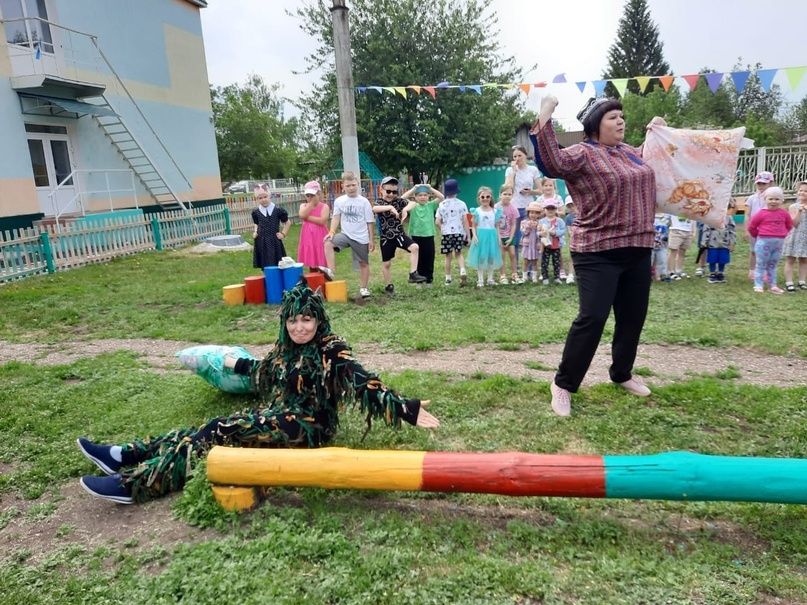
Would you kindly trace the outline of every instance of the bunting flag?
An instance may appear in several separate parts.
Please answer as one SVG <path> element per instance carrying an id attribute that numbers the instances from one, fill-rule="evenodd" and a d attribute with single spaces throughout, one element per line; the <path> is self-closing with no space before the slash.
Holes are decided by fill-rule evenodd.
<path id="1" fill-rule="evenodd" d="M 772 84 L 773 79 L 778 71 L 777 69 L 763 69 L 755 71 L 757 76 L 763 89 L 766 93 L 770 91 Z"/>
<path id="2" fill-rule="evenodd" d="M 518 90 L 527 95 L 535 88 L 542 88 L 553 85 L 561 85 L 569 83 L 565 73 L 558 73 L 550 81 L 502 83 L 452 84 L 448 81 L 442 81 L 435 85 L 375 86 L 357 86 L 355 90 L 360 94 L 372 91 L 382 94 L 386 92 L 408 98 L 407 90 L 411 90 L 416 97 L 424 90 L 435 100 L 438 90 L 456 90 L 461 93 L 472 92 L 482 96 L 483 89 L 491 88 L 505 90 Z M 705 79 L 710 91 L 714 94 L 720 89 L 725 75 L 729 75 L 738 94 L 742 94 L 752 73 L 758 78 L 761 87 L 767 94 L 772 88 L 774 80 L 780 71 L 785 73 L 790 88 L 795 91 L 801 86 L 807 73 L 807 65 L 782 68 L 759 69 L 755 71 L 715 72 L 683 75 L 679 77 L 688 85 L 690 91 L 694 91 L 699 84 L 701 75 Z M 658 76 L 639 76 L 574 82 L 580 93 L 584 94 L 589 82 L 593 85 L 595 96 L 604 96 L 606 86 L 610 83 L 618 96 L 625 96 L 630 80 L 636 80 L 640 92 L 645 93 L 652 79 L 658 79 L 665 92 L 669 92 L 677 77 L 669 74 Z"/>
<path id="3" fill-rule="evenodd" d="M 712 93 L 716 93 L 720 86 L 724 75 L 722 72 L 714 72 L 705 74 L 705 78 L 710 89 Z"/>
<path id="4" fill-rule="evenodd" d="M 595 96 L 598 97 L 603 96 L 605 88 L 608 82 L 607 80 L 596 80 L 592 82 L 595 90 Z"/>
<path id="5" fill-rule="evenodd" d="M 671 75 L 666 75 L 658 78 L 662 86 L 667 93 L 674 81 L 675 77 Z"/>
<path id="6" fill-rule="evenodd" d="M 731 77 L 735 87 L 738 94 L 741 94 L 745 86 L 750 75 L 750 71 L 740 71 L 738 72 L 732 72 Z"/>
<path id="7" fill-rule="evenodd" d="M 635 78 L 639 86 L 640 92 L 644 93 L 649 83 L 652 78 L 648 76 L 638 76 Z"/>
<path id="8" fill-rule="evenodd" d="M 681 77 L 688 83 L 691 92 L 695 90 L 700 78 L 700 74 L 693 74 L 691 75 L 685 75 Z"/>
<path id="9" fill-rule="evenodd" d="M 620 96 L 624 96 L 627 88 L 629 78 L 621 78 L 619 79 L 612 79 L 611 82 L 618 92 Z"/>
<path id="10" fill-rule="evenodd" d="M 804 77 L 805 73 L 807 73 L 807 66 L 800 67 L 792 67 L 784 69 L 788 79 L 791 89 L 792 90 L 796 90 L 799 86 Z"/>

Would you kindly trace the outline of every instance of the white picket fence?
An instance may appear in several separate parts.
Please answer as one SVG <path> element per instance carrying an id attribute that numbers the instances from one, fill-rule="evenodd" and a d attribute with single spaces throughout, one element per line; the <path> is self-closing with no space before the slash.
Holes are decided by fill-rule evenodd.
<path id="1" fill-rule="evenodd" d="M 158 214 L 110 218 L 89 223 L 69 223 L 59 226 L 53 225 L 0 232 L 0 283 L 19 279 L 31 275 L 71 269 L 146 251 L 180 247 L 212 236 L 233 233 L 244 233 L 252 230 L 251 211 L 257 206 L 252 196 L 239 196 L 227 200 L 226 204 L 192 209 L 190 213 L 179 211 L 163 212 Z M 298 209 L 302 200 L 299 194 L 275 201 L 277 205 L 286 209 L 292 221 L 298 222 Z"/>

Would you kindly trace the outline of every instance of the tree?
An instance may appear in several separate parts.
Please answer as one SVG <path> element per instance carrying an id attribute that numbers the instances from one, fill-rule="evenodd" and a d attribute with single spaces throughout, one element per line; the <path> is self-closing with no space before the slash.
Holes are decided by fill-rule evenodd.
<path id="1" fill-rule="evenodd" d="M 249 178 L 278 178 L 296 176 L 298 154 L 295 134 L 299 127 L 295 119 L 285 120 L 281 102 L 277 96 L 278 85 L 267 85 L 259 75 L 252 75 L 243 86 L 234 84 L 223 87 L 210 87 L 220 168 L 223 181 Z"/>
<path id="2" fill-rule="evenodd" d="M 734 108 L 736 95 L 733 87 L 728 78 L 724 78 L 717 90 L 714 94 L 706 82 L 702 79 L 694 90 L 687 93 L 682 105 L 682 123 L 691 128 L 711 129 L 731 128 L 737 121 Z M 711 73 L 716 71 L 708 68 L 704 68 L 698 73 Z"/>
<path id="3" fill-rule="evenodd" d="M 680 110 L 681 98 L 677 88 L 673 86 L 668 93 L 659 88 L 643 96 L 639 95 L 627 94 L 622 98 L 623 109 L 626 119 L 625 141 L 631 145 L 638 146 L 643 142 L 646 134 L 646 126 L 655 115 L 664 118 L 668 125 L 674 127 L 680 127 L 682 119 Z"/>
<path id="4" fill-rule="evenodd" d="M 733 102 L 735 118 L 740 121 L 745 121 L 748 116 L 752 115 L 759 119 L 766 120 L 774 120 L 777 116 L 782 105 L 783 99 L 780 87 L 774 84 L 769 91 L 765 92 L 756 71 L 762 69 L 762 64 L 757 62 L 754 66 L 748 65 L 742 66 L 741 57 L 732 69 L 733 72 L 745 70 L 752 72 L 741 93 L 734 91 Z"/>
<path id="5" fill-rule="evenodd" d="M 670 67 L 663 55 L 663 45 L 659 38 L 658 28 L 652 20 L 646 0 L 628 0 L 618 25 L 617 38 L 608 51 L 608 65 L 603 74 L 603 79 L 624 78 L 632 78 L 636 76 L 657 76 L 670 74 Z M 628 90 L 635 94 L 640 93 L 639 86 L 635 79 L 628 82 Z M 652 92 L 657 85 L 656 80 L 651 80 L 643 95 Z M 609 82 L 607 91 L 610 96 L 615 96 L 616 91 Z"/>
<path id="6" fill-rule="evenodd" d="M 447 81 L 453 84 L 475 84 L 520 81 L 521 75 L 514 59 L 501 59 L 495 17 L 489 13 L 489 0 L 355 0 L 350 3 L 352 61 L 353 77 L 357 86 L 378 85 L 384 86 L 425 85 Z M 522 112 L 522 104 L 516 92 L 489 86 L 477 92 L 454 89 L 438 90 L 435 100 L 424 90 L 418 95 L 409 89 L 406 96 L 370 91 L 356 95 L 356 111 L 359 146 L 387 173 L 407 172 L 414 175 L 424 171 L 438 180 L 451 170 L 488 163 L 498 157 L 507 156 Z M 331 21 L 329 2 L 310 0 L 295 12 L 301 21 L 301 29 L 318 41 L 318 48 L 307 60 L 311 69 L 325 68 L 325 76 L 310 94 L 304 96 L 301 106 L 306 123 L 315 126 L 325 152 L 336 158 L 340 147 Z"/>

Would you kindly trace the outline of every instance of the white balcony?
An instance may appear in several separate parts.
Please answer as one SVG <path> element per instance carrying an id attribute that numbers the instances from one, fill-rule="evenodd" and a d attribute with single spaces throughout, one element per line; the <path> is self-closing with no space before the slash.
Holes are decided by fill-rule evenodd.
<path id="1" fill-rule="evenodd" d="M 99 96 L 103 93 L 106 87 L 99 74 L 104 73 L 102 60 L 96 44 L 96 37 L 37 17 L 3 20 L 12 73 L 11 83 L 14 90 L 35 93 L 59 91 L 77 98 Z"/>

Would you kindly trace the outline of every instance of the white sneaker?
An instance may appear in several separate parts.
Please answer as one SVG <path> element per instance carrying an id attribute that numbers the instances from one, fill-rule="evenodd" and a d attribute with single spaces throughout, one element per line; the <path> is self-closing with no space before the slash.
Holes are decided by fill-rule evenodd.
<path id="1" fill-rule="evenodd" d="M 651 390 L 637 377 L 635 376 L 627 381 L 618 384 L 627 391 L 637 396 L 646 397 L 651 395 Z"/>
<path id="2" fill-rule="evenodd" d="M 370 289 L 366 288 L 361 288 L 360 291 L 360 296 L 365 299 L 371 297 Z"/>
<path id="3" fill-rule="evenodd" d="M 453 281 L 451 276 L 445 276 L 444 285 L 449 286 L 452 282 Z"/>
<path id="4" fill-rule="evenodd" d="M 492 278 L 488 278 L 487 283 L 488 286 L 495 286 L 496 284 L 495 280 Z"/>
<path id="5" fill-rule="evenodd" d="M 573 274 L 568 274 L 566 278 L 566 284 L 574 284 L 575 282 L 575 278 Z"/>
<path id="6" fill-rule="evenodd" d="M 549 285 L 550 283 L 549 279 L 543 279 L 542 282 L 543 285 Z"/>
<path id="7" fill-rule="evenodd" d="M 553 380 L 550 386 L 550 390 L 552 395 L 551 406 L 553 411 L 559 416 L 566 417 L 571 415 L 571 392 L 556 385 Z"/>

